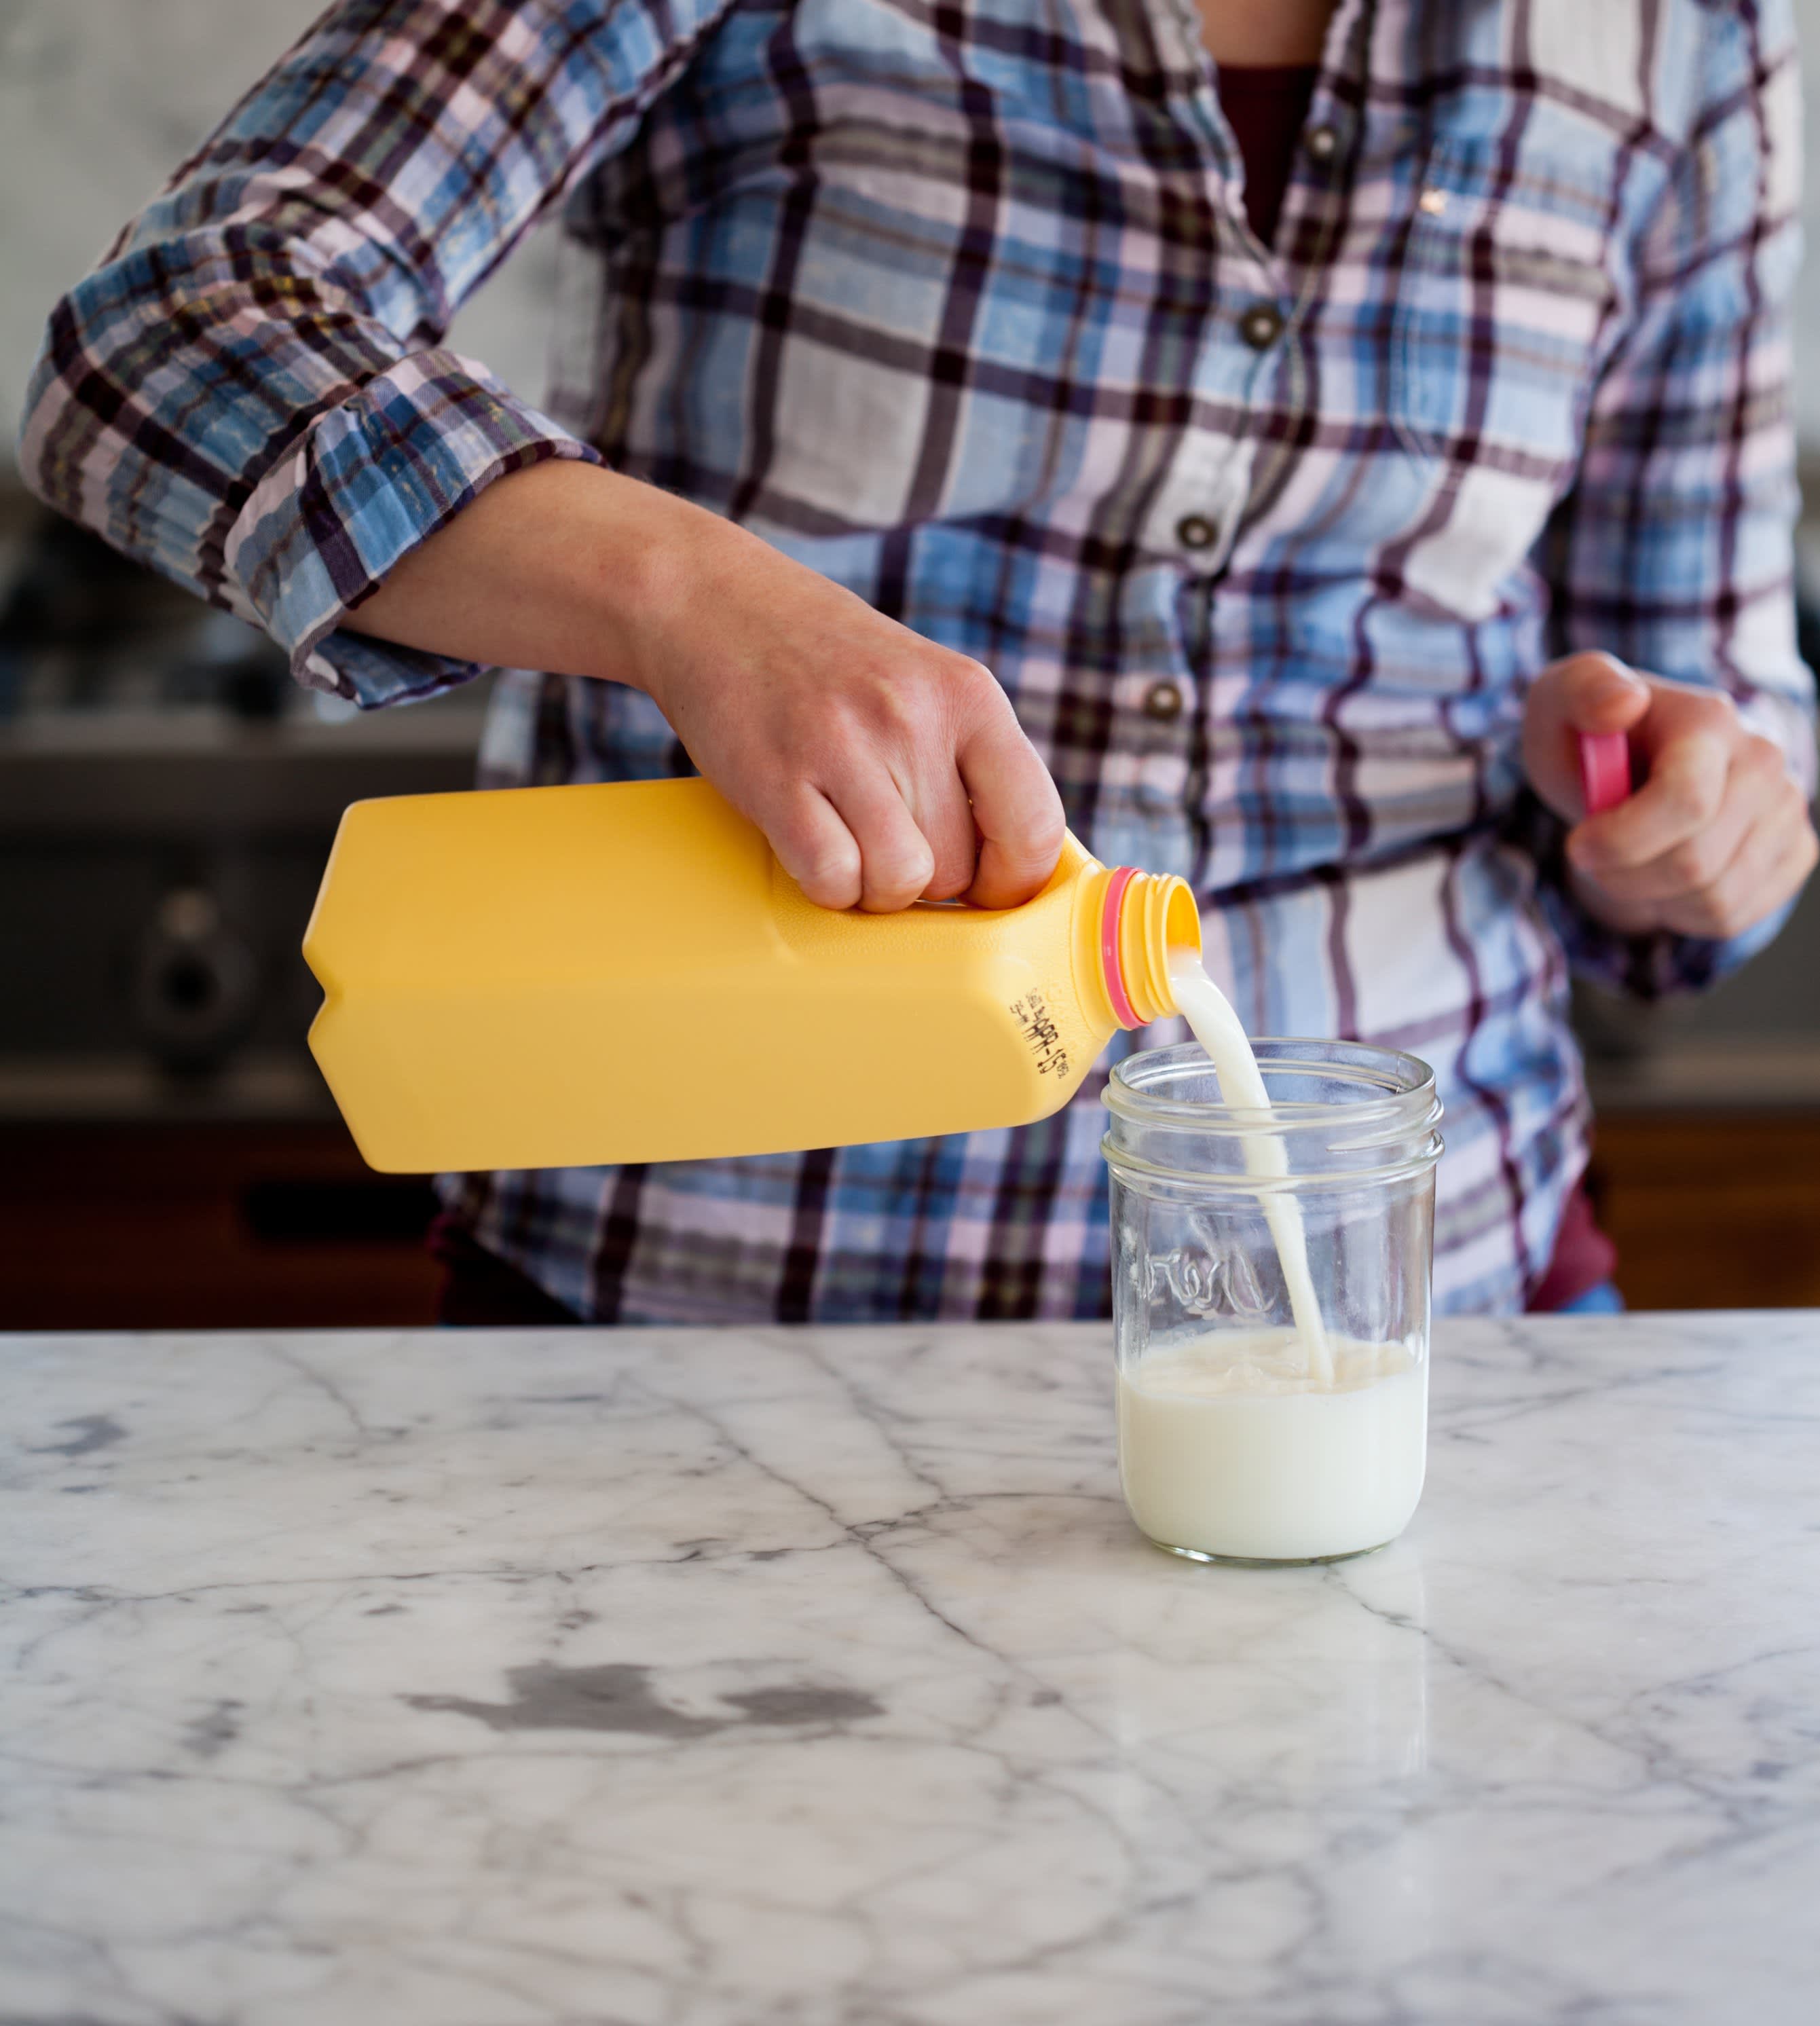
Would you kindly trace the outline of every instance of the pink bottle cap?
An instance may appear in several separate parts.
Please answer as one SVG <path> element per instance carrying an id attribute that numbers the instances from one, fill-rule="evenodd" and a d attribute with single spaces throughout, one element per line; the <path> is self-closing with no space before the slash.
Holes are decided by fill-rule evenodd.
<path id="1" fill-rule="evenodd" d="M 1631 791 L 1630 757 L 1627 739 L 1623 733 L 1596 735 L 1579 735 L 1579 765 L 1586 813 L 1590 817 L 1616 807 L 1627 799 Z"/>

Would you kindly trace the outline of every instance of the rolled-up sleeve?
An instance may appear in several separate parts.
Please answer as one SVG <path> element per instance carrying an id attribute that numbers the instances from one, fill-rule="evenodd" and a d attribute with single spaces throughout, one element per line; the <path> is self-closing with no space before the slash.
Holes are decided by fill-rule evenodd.
<path id="1" fill-rule="evenodd" d="M 356 0 L 334 9 L 286 56 L 53 311 L 28 393 L 20 454 L 24 477 L 44 499 L 132 556 L 265 628 L 287 651 L 299 679 L 370 706 L 426 695 L 476 673 L 473 666 L 367 639 L 343 623 L 396 564 L 499 476 L 551 458 L 593 459 L 595 452 L 442 341 L 455 310 L 568 187 L 628 138 L 653 98 L 681 70 L 731 1 Z"/>
<path id="2" fill-rule="evenodd" d="M 1790 304 L 1800 257 L 1800 100 L 1793 31 L 1785 0 L 1712 12 L 1698 118 L 1637 259 L 1635 296 L 1626 330 L 1593 394 L 1579 475 L 1538 554 L 1552 592 L 1553 651 L 1604 649 L 1645 672 L 1727 689 L 1753 728 L 1776 739 L 1811 797 L 1814 789 L 1814 683 L 1795 646 L 1792 529 L 1798 509 L 1791 406 Z M 1577 904 L 1564 878 L 1561 824 L 1533 805 L 1529 812 L 1545 903 L 1577 969 L 1645 997 L 1711 982 L 1763 945 L 1781 924 L 1780 915 L 1730 943 L 1667 934 L 1628 937 L 1607 927 Z"/>

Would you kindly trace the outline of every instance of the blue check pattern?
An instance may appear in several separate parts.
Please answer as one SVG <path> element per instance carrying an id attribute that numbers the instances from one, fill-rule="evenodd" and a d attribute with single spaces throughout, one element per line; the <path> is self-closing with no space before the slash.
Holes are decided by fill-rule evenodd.
<path id="1" fill-rule="evenodd" d="M 283 642 L 301 680 L 377 707 L 432 694 L 475 671 L 363 638 L 348 619 L 393 564 L 502 473 L 547 457 L 594 458 L 723 513 L 998 674 L 1095 853 L 1192 880 L 1214 966 L 1254 1031 L 1354 1036 L 1418 1052 L 1436 1066 L 1449 1115 L 1436 1248 L 1442 1309 L 1513 1310 L 1537 1282 L 1586 1147 L 1586 1101 L 1564 1004 L 1570 962 L 1650 993 L 1710 978 L 1744 947 L 1612 937 L 1579 914 L 1560 879 L 1558 830 L 1525 793 L 1515 750 L 1526 683 L 1554 653 L 1597 646 L 1661 674 L 1723 687 L 1808 770 L 1810 684 L 1792 639 L 1788 304 L 1796 261 L 1797 82 L 1788 0 L 1341 0 L 1273 246 L 1249 230 L 1236 154 L 1187 0 L 348 0 L 306 34 L 53 313 L 25 425 L 24 466 L 46 498 Z M 717 1164 L 448 1178 L 448 1201 L 482 1242 L 580 1313 L 628 1321 L 1097 1315 L 1107 1304 L 1106 1202 L 1094 1086 L 1065 1114 L 1020 1131 Z M 687 757 L 648 701 L 626 689 L 513 673 L 486 746 L 490 781 L 639 778 L 687 769 Z M 559 208 L 569 270 L 545 412 L 443 344 L 451 312 L 538 219 Z"/>

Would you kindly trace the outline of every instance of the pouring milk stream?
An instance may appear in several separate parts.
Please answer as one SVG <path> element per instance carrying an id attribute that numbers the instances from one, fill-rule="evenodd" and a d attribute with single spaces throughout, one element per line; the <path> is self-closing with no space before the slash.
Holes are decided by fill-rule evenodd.
<path id="1" fill-rule="evenodd" d="M 1269 1098 L 1244 1030 L 1229 1001 L 1207 975 L 1199 953 L 1181 951 L 1170 961 L 1170 978 L 1178 1007 L 1216 1071 L 1224 1103 L 1267 1114 L 1271 1110 Z M 1305 1347 L 1310 1373 L 1321 1386 L 1333 1383 L 1333 1361 L 1308 1263 L 1306 1236 L 1300 1206 L 1290 1195 L 1266 1188 L 1259 1192 L 1263 1214 L 1275 1242 L 1299 1337 Z M 1266 1184 L 1288 1177 L 1288 1147 L 1280 1136 L 1251 1134 L 1243 1143 L 1248 1172 Z"/>

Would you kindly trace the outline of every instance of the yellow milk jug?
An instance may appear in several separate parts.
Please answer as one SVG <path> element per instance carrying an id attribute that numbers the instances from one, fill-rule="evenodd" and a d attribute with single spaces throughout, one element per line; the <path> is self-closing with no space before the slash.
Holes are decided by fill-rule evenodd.
<path id="1" fill-rule="evenodd" d="M 303 947 L 326 997 L 309 1037 L 315 1056 L 365 1159 L 386 1172 L 510 1169 L 753 1155 L 1025 1124 L 1061 1107 L 1112 1033 L 1175 1010 L 1167 968 L 1171 949 L 1200 946 L 1198 913 L 1181 879 L 1099 866 L 1070 836 L 1048 885 L 1027 904 L 1004 912 L 923 904 L 892 916 L 827 911 L 809 902 L 776 863 L 762 834 L 705 781 L 695 779 L 406 797 L 356 803 L 344 815 Z"/>

